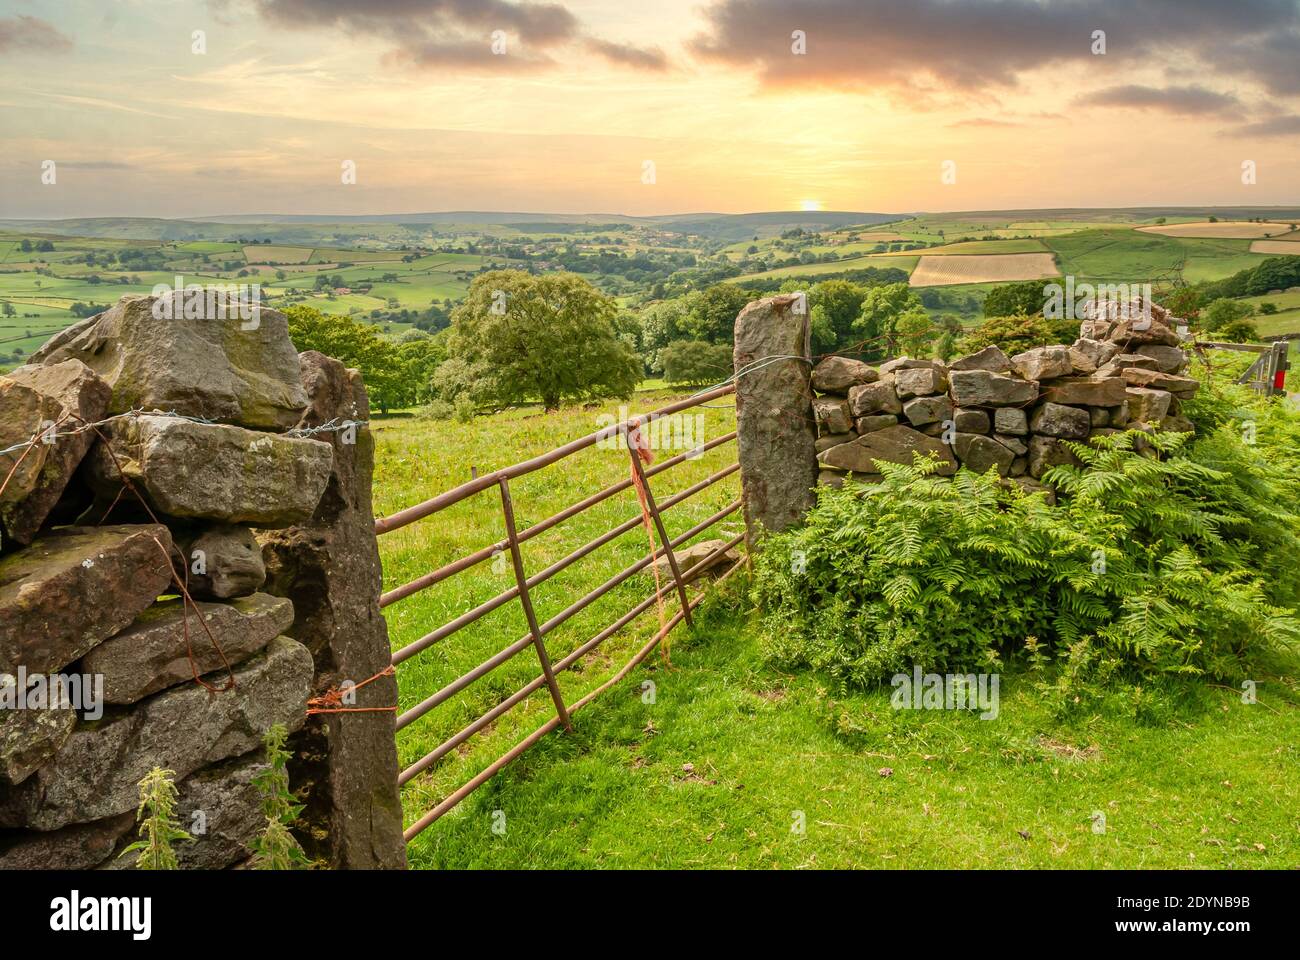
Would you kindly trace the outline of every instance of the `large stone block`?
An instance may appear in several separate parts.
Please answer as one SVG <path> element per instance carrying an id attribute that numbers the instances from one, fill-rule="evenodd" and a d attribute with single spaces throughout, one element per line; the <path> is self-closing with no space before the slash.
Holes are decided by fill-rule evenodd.
<path id="1" fill-rule="evenodd" d="M 64 668 L 127 625 L 157 597 L 172 580 L 166 554 L 171 550 L 172 540 L 166 527 L 152 524 L 57 528 L 36 540 L 30 547 L 0 559 L 0 673 L 14 673 L 20 664 L 31 673 L 50 673 Z"/>
<path id="2" fill-rule="evenodd" d="M 331 444 L 314 439 L 282 436 L 221 424 L 208 424 L 170 417 L 144 415 L 115 421 L 105 433 L 112 446 L 112 453 L 101 441 L 86 458 L 86 473 L 99 498 L 111 502 L 121 490 L 123 474 L 157 511 L 177 518 L 200 518 L 272 528 L 286 526 L 311 516 L 328 484 L 332 459 Z"/>
<path id="3" fill-rule="evenodd" d="M 985 370 L 976 369 L 964 371 L 953 370 L 950 374 L 951 393 L 956 406 L 1022 406 L 1033 401 L 1038 396 L 1038 383 L 996 374 Z"/>
<path id="4" fill-rule="evenodd" d="M 897 425 L 863 435 L 853 442 L 836 447 L 821 454 L 820 459 L 827 466 L 862 474 L 879 473 L 876 461 L 892 462 L 911 465 L 914 461 L 914 454 L 918 453 L 925 457 L 936 456 L 940 462 L 938 474 L 950 475 L 956 471 L 957 463 L 947 445 L 907 426 Z"/>
<path id="5" fill-rule="evenodd" d="M 829 356 L 820 361 L 813 370 L 811 380 L 813 388 L 820 392 L 844 396 L 852 386 L 872 382 L 878 378 L 877 370 L 861 361 L 845 357 Z"/>
<path id="6" fill-rule="evenodd" d="M 912 397 L 940 394 L 947 389 L 948 382 L 942 371 L 933 367 L 926 368 L 912 368 L 898 369 L 893 373 L 897 395 L 902 401 Z"/>
<path id="7" fill-rule="evenodd" d="M 1069 439 L 1083 439 L 1087 437 L 1091 428 L 1091 418 L 1088 410 L 1049 402 L 1037 407 L 1032 416 L 1030 425 L 1033 433 L 1054 437 Z"/>
<path id="8" fill-rule="evenodd" d="M 219 525 L 204 530 L 181 545 L 190 571 L 188 585 L 191 595 L 197 598 L 226 599 L 253 594 L 263 585 L 266 573 L 260 546 L 250 528 L 243 526 Z"/>
<path id="9" fill-rule="evenodd" d="M 953 407 L 950 399 L 946 396 L 924 396 L 907 401 L 904 405 L 903 411 L 909 422 L 915 426 L 921 426 L 931 423 L 941 422 L 953 418 Z"/>
<path id="10" fill-rule="evenodd" d="M 72 358 L 83 362 L 112 385 L 111 412 L 118 413 L 134 409 L 161 410 L 258 428 L 283 429 L 297 422 L 307 401 L 298 376 L 297 354 L 289 337 L 286 317 L 277 311 L 262 307 L 256 320 L 228 319 L 161 319 L 162 301 L 156 297 L 128 295 L 110 309 L 56 334 L 33 357 L 34 363 L 49 364 Z"/>
<path id="11" fill-rule="evenodd" d="M 854 386 L 849 390 L 848 397 L 851 412 L 855 418 L 878 414 L 901 414 L 902 406 L 897 393 L 893 375 L 884 375 L 877 381 L 869 384 Z"/>
<path id="12" fill-rule="evenodd" d="M 71 360 L 48 366 L 23 366 L 0 378 L 0 449 L 42 434 L 44 438 L 25 453 L 21 450 L 0 456 L 0 482 L 19 464 L 0 497 L 0 523 L 10 538 L 25 545 L 30 542 L 49 515 L 95 437 L 93 431 L 72 432 L 85 423 L 94 423 L 104 416 L 110 396 L 110 386 L 82 362 Z"/>
<path id="13" fill-rule="evenodd" d="M 1118 406 L 1126 399 L 1127 384 L 1124 378 L 1116 376 L 1105 378 L 1066 378 L 1054 381 L 1049 385 L 1043 385 L 1042 398 L 1047 402 L 1067 405 L 1109 407 Z"/>
<path id="14" fill-rule="evenodd" d="M 1160 423 L 1168 413 L 1173 396 L 1166 391 L 1141 387 L 1134 387 L 1127 390 L 1129 412 L 1128 423 Z"/>
<path id="15" fill-rule="evenodd" d="M 1049 436 L 1036 435 L 1029 438 L 1028 470 L 1030 475 L 1037 480 L 1045 471 L 1054 466 L 1063 465 L 1082 466 L 1081 462 L 1061 439 Z"/>
<path id="16" fill-rule="evenodd" d="M 737 440 L 741 467 L 742 496 L 750 546 L 754 547 L 764 531 L 777 532 L 800 522 L 815 501 L 813 490 L 817 473 L 809 359 L 774 360 L 738 379 L 736 387 Z M 742 309 L 735 322 L 734 361 L 736 369 L 776 356 L 811 358 L 808 311 L 799 309 L 805 301 L 797 295 L 780 295 L 754 301 Z"/>
<path id="17" fill-rule="evenodd" d="M 827 435 L 845 433 L 852 429 L 852 422 L 847 401 L 838 397 L 820 397 L 813 400 L 814 416 L 821 432 Z"/>
<path id="18" fill-rule="evenodd" d="M 7 836 L 0 835 L 0 870 L 85 870 L 93 868 L 110 859 L 119 842 L 131 831 L 135 821 L 135 812 L 129 812 L 89 823 L 71 825 L 54 831 L 38 832 L 15 832 Z"/>
<path id="19" fill-rule="evenodd" d="M 209 764 L 257 749 L 265 731 L 277 722 L 294 731 L 302 724 L 312 680 L 312 657 L 301 643 L 281 636 L 272 642 L 265 652 L 236 670 L 234 687 L 216 694 L 195 683 L 169 689 L 137 704 L 134 708 L 97 721 L 81 723 L 56 756 L 19 786 L 0 795 L 0 826 L 54 830 L 71 823 L 88 822 L 134 810 L 138 803 L 138 782 L 154 767 L 173 770 L 178 780 Z"/>
<path id="20" fill-rule="evenodd" d="M 82 660 L 82 672 L 103 676 L 105 702 L 113 704 L 129 704 L 171 686 L 192 680 L 195 669 L 200 675 L 224 669 L 224 662 L 236 666 L 256 653 L 293 624 L 293 607 L 290 600 L 261 593 L 224 603 L 196 602 L 197 613 L 178 598 L 156 603 L 141 614 L 125 630 L 91 650 Z"/>
<path id="21" fill-rule="evenodd" d="M 77 716 L 72 704 L 63 700 L 55 704 L 30 705 L 21 709 L 9 705 L 18 703 L 17 676 L 0 673 L 0 788 L 19 784 L 55 755 L 71 734 L 77 723 Z"/>
<path id="22" fill-rule="evenodd" d="M 990 345 L 977 352 L 955 360 L 948 365 L 950 373 L 958 371 L 982 370 L 998 374 L 1007 374 L 1011 372 L 1011 363 L 1005 352 L 995 345 Z"/>
<path id="23" fill-rule="evenodd" d="M 1012 370 L 1024 380 L 1039 380 L 1069 376 L 1074 371 L 1068 347 L 1056 345 L 1034 348 L 1011 357 Z"/>
<path id="24" fill-rule="evenodd" d="M 963 466 L 976 473 L 985 473 L 991 468 L 996 468 L 999 475 L 1006 476 L 1015 458 L 1013 451 L 993 438 L 980 434 L 957 433 L 955 437 L 953 446 L 955 454 Z"/>

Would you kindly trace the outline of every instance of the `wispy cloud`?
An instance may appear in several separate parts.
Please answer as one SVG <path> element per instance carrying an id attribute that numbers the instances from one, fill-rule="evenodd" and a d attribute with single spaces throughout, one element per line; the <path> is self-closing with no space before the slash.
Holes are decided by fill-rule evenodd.
<path id="1" fill-rule="evenodd" d="M 0 52 L 13 53 L 26 51 L 50 53 L 66 52 L 74 47 L 70 39 L 47 21 L 28 15 L 19 15 L 14 17 L 0 18 Z"/>
<path id="2" fill-rule="evenodd" d="M 1234 95 L 1215 91 L 1199 86 L 1174 86 L 1162 88 L 1132 84 L 1104 88 L 1075 98 L 1074 103 L 1081 106 L 1099 106 L 1154 110 L 1181 115 L 1198 115 L 1217 114 L 1241 106 L 1240 100 Z"/>

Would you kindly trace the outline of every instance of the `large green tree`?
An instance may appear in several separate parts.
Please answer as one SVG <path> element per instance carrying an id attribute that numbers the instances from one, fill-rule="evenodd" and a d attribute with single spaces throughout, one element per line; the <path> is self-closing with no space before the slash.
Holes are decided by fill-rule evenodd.
<path id="1" fill-rule="evenodd" d="M 558 409 L 561 404 L 610 397 L 629 398 L 641 378 L 641 364 L 624 338 L 617 304 L 579 276 L 568 273 L 529 274 L 518 270 L 498 270 L 478 275 L 464 300 L 453 312 L 446 362 L 456 364 L 458 388 L 480 406 L 503 407 L 540 398 L 547 410 Z M 440 367 L 438 382 L 448 381 Z"/>

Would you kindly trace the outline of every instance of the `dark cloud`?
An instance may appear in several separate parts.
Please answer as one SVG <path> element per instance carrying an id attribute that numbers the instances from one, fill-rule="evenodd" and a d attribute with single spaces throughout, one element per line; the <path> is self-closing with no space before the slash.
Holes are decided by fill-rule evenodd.
<path id="1" fill-rule="evenodd" d="M 377 37 L 393 44 L 387 60 L 428 69 L 490 69 L 496 71 L 517 72 L 544 69 L 559 64 L 554 54 L 562 47 L 581 45 L 611 62 L 638 69 L 659 70 L 666 68 L 666 59 L 660 51 L 619 44 L 588 35 L 577 17 L 562 4 L 524 0 L 251 0 L 261 16 L 281 29 L 328 28 Z M 491 36 L 498 30 L 506 35 L 506 53 L 498 54 L 491 50 Z"/>
<path id="2" fill-rule="evenodd" d="M 0 19 L 0 52 L 6 53 L 26 50 L 45 52 L 62 52 L 72 49 L 72 41 L 49 23 L 38 18 L 26 15 L 14 16 Z"/>
<path id="3" fill-rule="evenodd" d="M 1297 92 L 1300 82 L 1300 5 L 1294 0 L 1071 0 L 909 0 L 905 4 L 896 0 L 717 0 L 704 12 L 709 26 L 690 46 L 703 59 L 754 69 L 765 84 L 779 86 L 814 85 L 857 89 L 882 87 L 909 90 L 936 83 L 951 93 L 974 93 L 1017 84 L 1022 75 L 1037 68 L 1089 63 L 1099 70 L 1195 61 L 1202 72 L 1218 72 L 1251 78 L 1275 93 Z M 791 54 L 791 32 L 797 29 L 807 33 L 807 54 Z M 1107 53 L 1096 57 L 1091 50 L 1094 30 L 1106 31 Z"/>
<path id="4" fill-rule="evenodd" d="M 1241 106 L 1237 96 L 1218 92 L 1198 86 L 1178 86 L 1162 88 L 1140 85 L 1122 85 L 1102 89 L 1076 98 L 1074 104 L 1086 106 L 1122 107 L 1158 111 L 1182 115 L 1197 115 L 1216 114 Z"/>
<path id="5" fill-rule="evenodd" d="M 1271 137 L 1294 136 L 1300 135 L 1300 115 L 1283 115 L 1257 122 L 1243 125 L 1232 130 L 1231 134 L 1258 137 Z"/>
<path id="6" fill-rule="evenodd" d="M 586 46 L 591 51 L 614 63 L 649 71 L 664 71 L 668 65 L 667 57 L 657 48 L 640 48 L 625 44 L 592 38 L 587 41 Z"/>

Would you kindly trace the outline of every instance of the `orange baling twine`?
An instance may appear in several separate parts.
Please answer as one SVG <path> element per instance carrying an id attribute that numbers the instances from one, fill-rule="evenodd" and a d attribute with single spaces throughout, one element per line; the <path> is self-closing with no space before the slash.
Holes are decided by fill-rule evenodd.
<path id="1" fill-rule="evenodd" d="M 652 517 L 649 509 L 648 496 L 640 473 L 634 464 L 629 467 L 632 482 L 637 494 L 642 514 L 642 520 L 649 544 L 650 552 L 650 562 L 656 585 L 655 597 L 660 630 L 662 637 L 660 651 L 665 663 L 671 667 L 669 640 L 665 627 L 666 623 L 659 566 L 654 562 L 656 550 Z M 654 462 L 654 456 L 647 440 L 641 431 L 640 418 L 634 418 L 628 433 L 629 445 L 646 466 Z"/>
<path id="2" fill-rule="evenodd" d="M 396 712 L 397 706 L 373 707 L 344 707 L 344 691 L 336 686 L 331 688 L 321 695 L 307 700 L 307 715 L 331 713 L 366 712 Z M 373 676 L 359 683 L 348 686 L 348 692 L 353 692 L 381 677 L 394 675 L 395 669 L 391 665 Z"/>

